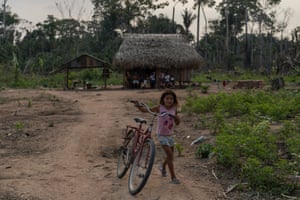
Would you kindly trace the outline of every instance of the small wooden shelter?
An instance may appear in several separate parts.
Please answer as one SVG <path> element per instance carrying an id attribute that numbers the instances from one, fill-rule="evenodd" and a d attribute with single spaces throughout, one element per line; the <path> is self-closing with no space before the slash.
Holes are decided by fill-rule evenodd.
<path id="1" fill-rule="evenodd" d="M 103 75 L 105 83 L 105 88 L 106 86 L 106 79 L 109 75 L 111 67 L 111 64 L 108 63 L 100 59 L 90 55 L 86 54 L 83 54 L 63 64 L 56 70 L 51 73 L 55 73 L 65 71 L 65 87 L 66 89 L 70 89 L 69 84 L 69 72 L 72 70 L 79 70 L 95 68 L 103 68 Z"/>
<path id="2" fill-rule="evenodd" d="M 138 74 L 144 77 L 149 75 L 155 72 L 156 80 L 156 87 L 159 87 L 159 78 L 162 73 L 167 73 L 172 75 L 179 84 L 190 81 L 193 68 L 194 69 L 199 69 L 203 61 L 203 59 L 189 43 L 185 36 L 178 34 L 125 34 L 124 39 L 114 59 L 113 65 L 120 68 L 124 71 L 124 86 L 128 88 L 128 75 L 133 73 Z"/>

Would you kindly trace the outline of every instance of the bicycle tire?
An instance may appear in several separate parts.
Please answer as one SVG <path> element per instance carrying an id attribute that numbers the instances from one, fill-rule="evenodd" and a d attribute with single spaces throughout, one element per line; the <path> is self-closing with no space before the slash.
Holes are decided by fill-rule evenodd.
<path id="1" fill-rule="evenodd" d="M 122 145 L 119 150 L 118 160 L 117 165 L 117 177 L 120 178 L 124 177 L 126 173 L 130 167 L 131 163 L 131 157 L 133 138 L 134 134 L 133 130 L 129 130 L 126 137 L 127 137 L 126 140 L 128 140 L 125 145 Z"/>
<path id="2" fill-rule="evenodd" d="M 135 158 L 131 168 L 129 177 L 128 182 L 128 186 L 129 192 L 133 195 L 135 195 L 141 191 L 145 185 L 151 173 L 154 162 L 155 154 L 155 145 L 152 139 L 147 139 L 141 148 L 141 149 L 138 154 Z"/>

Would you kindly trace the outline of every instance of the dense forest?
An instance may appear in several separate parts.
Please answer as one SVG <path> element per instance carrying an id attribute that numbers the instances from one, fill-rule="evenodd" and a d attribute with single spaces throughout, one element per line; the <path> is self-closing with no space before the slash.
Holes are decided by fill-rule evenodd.
<path id="1" fill-rule="evenodd" d="M 189 0 L 158 1 L 150 0 L 92 0 L 94 14 L 91 21 L 87 21 L 71 18 L 65 18 L 59 19 L 52 15 L 48 15 L 45 21 L 30 26 L 18 17 L 18 13 L 12 13 L 8 0 L 5 0 L 0 10 L 0 65 L 1 75 L 8 71 L 14 73 L 15 79 L 22 75 L 45 75 L 54 70 L 63 63 L 83 53 L 93 55 L 111 63 L 122 41 L 122 33 L 174 33 L 185 34 L 201 56 L 205 58 L 205 66 L 202 70 L 223 70 L 230 71 L 243 69 L 265 74 L 274 73 L 278 74 L 299 73 L 300 54 L 300 27 L 295 28 L 287 37 L 283 34 L 288 24 L 288 17 L 290 13 L 286 11 L 284 19 L 277 19 L 281 0 L 223 0 L 217 4 L 214 0 L 193 0 L 194 6 L 190 9 L 185 9 L 181 14 L 183 22 L 177 22 L 162 14 L 154 15 L 155 10 L 174 5 L 175 3 L 186 4 Z M 205 11 L 209 7 L 214 8 L 221 15 L 219 19 L 207 21 Z M 196 36 L 191 33 L 190 27 L 193 23 L 197 24 Z M 205 18 L 205 30 L 200 30 L 200 21 Z M 205 32 L 201 38 L 200 33 Z"/>

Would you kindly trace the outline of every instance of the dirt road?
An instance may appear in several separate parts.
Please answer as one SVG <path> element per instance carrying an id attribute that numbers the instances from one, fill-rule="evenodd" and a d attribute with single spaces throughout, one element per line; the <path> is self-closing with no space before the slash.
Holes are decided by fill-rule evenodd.
<path id="1" fill-rule="evenodd" d="M 147 114 L 138 112 L 127 100 L 131 98 L 138 99 L 146 102 L 150 100 L 157 101 L 162 91 L 154 90 L 144 91 L 140 90 L 130 91 L 121 90 L 93 91 L 27 90 L 5 90 L 0 92 L 0 199 L 41 200 L 108 200 L 121 199 L 128 200 L 132 199 L 167 200 L 205 200 L 222 199 L 223 188 L 214 179 L 205 163 L 201 162 L 195 158 L 192 147 L 187 146 L 191 140 L 184 139 L 186 135 L 194 131 L 184 119 L 182 124 L 176 128 L 177 137 L 185 146 L 184 157 L 175 157 L 175 168 L 181 181 L 180 185 L 169 184 L 169 178 L 160 176 L 158 166 L 163 156 L 158 145 L 155 164 L 150 177 L 144 189 L 134 197 L 129 194 L 127 187 L 127 175 L 122 179 L 116 178 L 116 151 L 121 142 L 121 130 L 127 123 L 131 123 L 133 117 L 138 115 L 147 118 Z M 185 90 L 178 90 L 177 93 L 181 102 L 187 94 Z"/>

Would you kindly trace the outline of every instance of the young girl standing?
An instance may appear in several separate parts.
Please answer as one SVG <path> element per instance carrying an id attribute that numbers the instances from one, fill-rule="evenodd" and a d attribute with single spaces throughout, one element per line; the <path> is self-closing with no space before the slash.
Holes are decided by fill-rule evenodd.
<path id="1" fill-rule="evenodd" d="M 167 165 L 170 172 L 171 179 L 170 183 L 175 184 L 180 184 L 180 182 L 177 178 L 175 174 L 173 161 L 174 157 L 174 142 L 173 129 L 175 124 L 179 126 L 180 120 L 177 114 L 178 101 L 176 94 L 171 90 L 167 90 L 163 92 L 160 98 L 160 104 L 152 107 L 149 109 L 153 112 L 162 113 L 166 112 L 170 114 L 163 117 L 159 117 L 158 120 L 157 129 L 158 139 L 166 155 L 166 158 L 163 163 L 161 167 L 161 172 L 164 177 L 167 175 L 166 170 Z M 141 112 L 148 112 L 144 107 L 137 106 Z"/>

